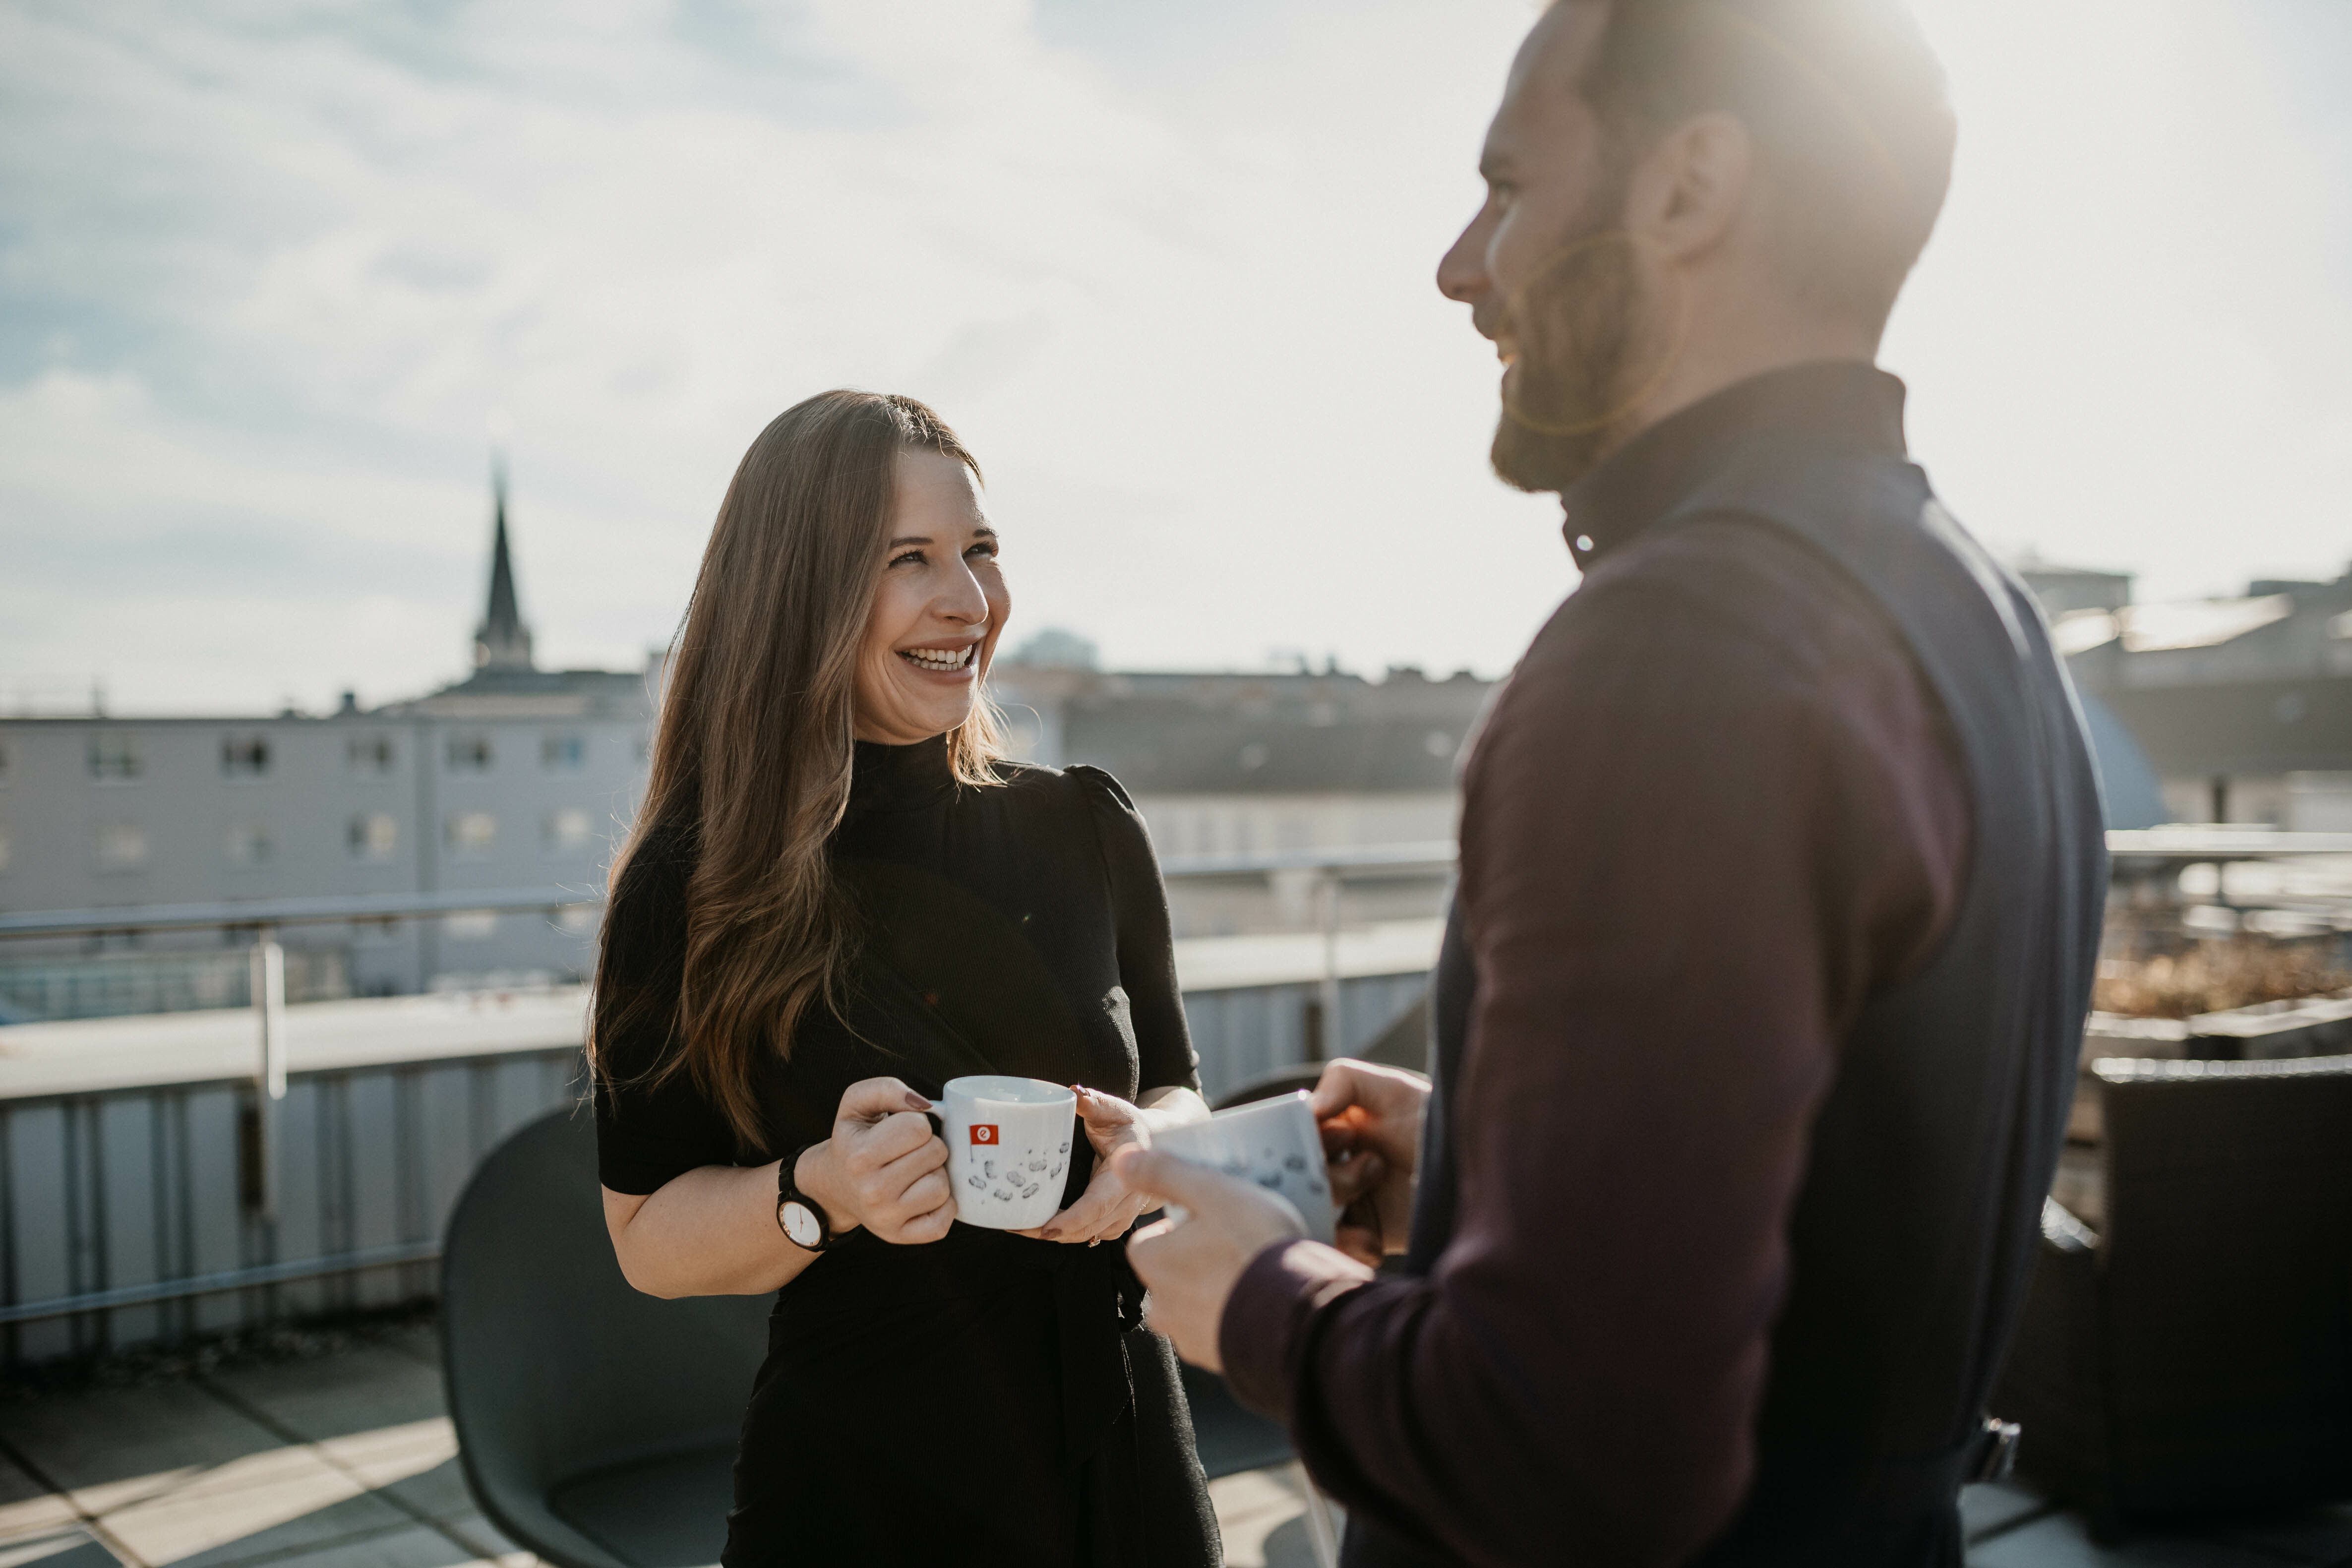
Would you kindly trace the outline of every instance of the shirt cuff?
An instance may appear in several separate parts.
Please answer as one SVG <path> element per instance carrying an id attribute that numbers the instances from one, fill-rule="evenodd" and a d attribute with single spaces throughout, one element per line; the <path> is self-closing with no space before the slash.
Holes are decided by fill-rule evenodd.
<path id="1" fill-rule="evenodd" d="M 1310 1321 L 1325 1305 L 1376 1278 L 1371 1269 L 1331 1247 L 1302 1237 L 1268 1244 L 1244 1268 L 1229 1297 L 1219 1325 L 1219 1353 L 1227 1384 L 1243 1405 L 1286 1423 L 1289 1420 L 1292 1391 Z"/>

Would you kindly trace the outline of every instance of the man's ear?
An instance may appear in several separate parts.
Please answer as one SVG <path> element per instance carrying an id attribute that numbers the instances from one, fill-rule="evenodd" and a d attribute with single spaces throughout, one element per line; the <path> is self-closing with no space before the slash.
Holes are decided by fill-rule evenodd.
<path id="1" fill-rule="evenodd" d="M 1712 111 L 1686 121 L 1661 139 L 1639 164 L 1628 193 L 1627 226 L 1673 261 L 1686 262 L 1721 243 L 1739 219 L 1749 197 L 1755 173 L 1754 142 L 1746 126 L 1731 114 Z"/>

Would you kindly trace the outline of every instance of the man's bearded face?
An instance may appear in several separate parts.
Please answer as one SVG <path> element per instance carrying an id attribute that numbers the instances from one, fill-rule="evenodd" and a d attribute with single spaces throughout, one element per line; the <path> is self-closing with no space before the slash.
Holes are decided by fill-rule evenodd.
<path id="1" fill-rule="evenodd" d="M 1656 340 L 1654 304 L 1636 268 L 1632 239 L 1615 222 L 1623 199 L 1622 183 L 1611 179 L 1596 189 L 1570 236 L 1512 292 L 1499 325 L 1498 338 L 1515 356 L 1502 384 L 1503 410 L 1490 452 L 1497 477 L 1525 491 L 1560 491 L 1573 486 L 1618 444 L 1634 396 L 1642 347 Z"/>

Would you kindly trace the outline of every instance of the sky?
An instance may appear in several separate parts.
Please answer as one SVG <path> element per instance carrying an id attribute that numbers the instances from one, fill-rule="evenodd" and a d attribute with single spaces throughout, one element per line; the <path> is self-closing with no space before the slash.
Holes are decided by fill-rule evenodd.
<path id="1" fill-rule="evenodd" d="M 518 580 L 542 666 L 633 668 L 674 631 L 717 503 L 742 448 L 775 412 L 833 384 L 905 391 L 935 403 L 981 457 L 1016 601 L 1007 644 L 1051 625 L 1082 634 L 1117 668 L 1251 668 L 1296 654 L 1377 675 L 1393 664 L 1499 674 L 1575 580 L 1550 500 L 1511 493 L 1486 471 L 1496 364 L 1430 275 L 1478 197 L 1475 150 L 1529 8 L 1522 0 L 431 0 L 363 5 L 309 0 L 0 0 L 0 712 L 82 702 L 98 681 L 115 712 L 241 712 L 395 700 L 463 674 L 486 584 L 490 443 L 509 447 Z M 2238 593 L 2252 576 L 2336 576 L 2352 552 L 2352 10 L 2331 0 L 1915 0 L 1948 69 L 1962 131 L 1950 203 L 1890 328 L 1883 362 L 1910 383 L 1913 447 L 1961 520 L 2006 553 L 2138 572 L 2144 598 Z"/>

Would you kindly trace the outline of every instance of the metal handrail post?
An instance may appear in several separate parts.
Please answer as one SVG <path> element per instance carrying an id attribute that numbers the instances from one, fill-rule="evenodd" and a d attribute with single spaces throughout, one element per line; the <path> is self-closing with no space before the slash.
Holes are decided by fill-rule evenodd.
<path id="1" fill-rule="evenodd" d="M 287 1093 L 287 1057 L 284 950 L 276 941 L 274 927 L 258 927 L 250 959 L 250 985 L 257 1026 L 259 1049 L 256 1084 L 257 1148 L 261 1218 L 274 1222 L 278 1211 L 280 1173 L 278 1109 Z"/>
<path id="2" fill-rule="evenodd" d="M 1317 1059 L 1328 1059 L 1343 1053 L 1340 1005 L 1339 944 L 1341 879 L 1336 869 L 1325 869 L 1318 878 L 1323 931 L 1323 968 L 1318 989 L 1322 1024 L 1322 1038 L 1312 1043 Z"/>

